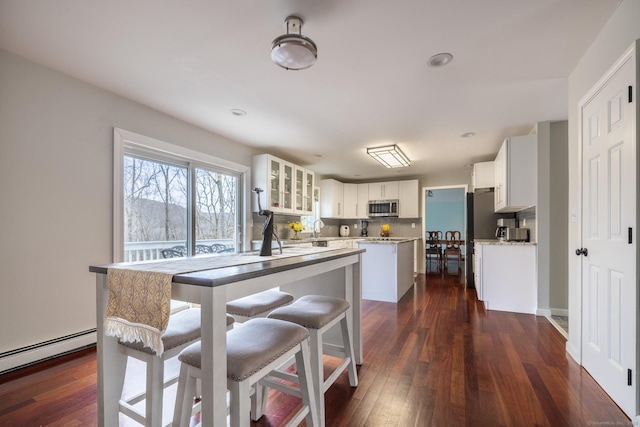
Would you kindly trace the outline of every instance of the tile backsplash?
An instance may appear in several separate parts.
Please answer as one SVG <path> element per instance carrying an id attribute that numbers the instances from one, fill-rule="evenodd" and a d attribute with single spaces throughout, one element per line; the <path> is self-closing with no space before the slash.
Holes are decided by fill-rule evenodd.
<path id="1" fill-rule="evenodd" d="M 528 228 L 529 230 L 530 242 L 537 242 L 536 216 L 536 209 L 537 208 L 533 207 L 519 212 L 516 215 L 517 220 L 520 228 Z"/>
<path id="2" fill-rule="evenodd" d="M 379 236 L 382 224 L 390 224 L 390 237 L 420 237 L 422 232 L 421 218 L 398 219 L 400 218 L 375 218 L 377 219 L 365 220 L 369 223 L 367 228 L 369 237 Z M 341 225 L 348 225 L 350 229 L 349 237 L 359 237 L 361 234 L 361 220 L 355 219 L 344 219 L 328 218 L 323 220 L 324 226 L 321 230 L 321 237 L 339 237 L 339 230 Z M 300 217 L 296 215 L 290 215 L 274 214 L 274 225 L 280 238 L 285 240 L 293 237 L 294 233 L 287 225 L 290 222 L 299 221 Z M 252 240 L 260 240 L 262 228 L 264 223 L 264 217 L 257 216 L 257 213 L 253 213 L 253 219 Z M 309 237 L 312 230 L 308 229 L 301 233 L 301 237 Z"/>

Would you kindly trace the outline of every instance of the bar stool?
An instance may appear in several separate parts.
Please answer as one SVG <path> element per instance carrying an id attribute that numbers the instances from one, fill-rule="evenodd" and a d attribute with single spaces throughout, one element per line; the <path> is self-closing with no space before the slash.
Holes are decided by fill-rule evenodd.
<path id="1" fill-rule="evenodd" d="M 125 356 L 123 362 L 120 366 L 119 379 L 122 391 L 126 372 L 127 357 L 132 357 L 146 363 L 146 386 L 144 391 L 126 399 L 119 399 L 119 411 L 140 424 L 151 427 L 157 427 L 162 426 L 162 409 L 164 389 L 177 382 L 177 376 L 164 380 L 164 362 L 176 356 L 185 348 L 200 339 L 201 335 L 200 323 L 201 315 L 199 308 L 189 308 L 178 312 L 170 316 L 167 328 L 161 336 L 165 350 L 161 356 L 156 355 L 149 347 L 145 347 L 141 342 L 131 342 L 119 341 L 119 350 L 121 355 Z M 145 413 L 140 412 L 134 405 L 145 399 Z M 234 317 L 227 315 L 227 329 L 231 328 L 234 322 Z"/>
<path id="2" fill-rule="evenodd" d="M 227 387 L 230 392 L 230 415 L 232 427 L 250 426 L 250 396 L 252 387 L 260 381 L 266 381 L 273 370 L 294 356 L 299 370 L 299 388 L 284 384 L 272 382 L 269 386 L 302 399 L 302 407 L 286 425 L 297 425 L 306 418 L 306 426 L 318 426 L 318 415 L 313 390 L 310 364 L 309 333 L 305 328 L 295 324 L 274 319 L 256 318 L 246 322 L 240 327 L 227 332 Z M 178 357 L 181 364 L 173 423 L 174 427 L 188 427 L 194 407 L 193 400 L 196 395 L 195 384 L 197 379 L 201 379 L 201 343 L 199 340 L 182 351 Z M 200 401 L 196 406 L 196 410 L 200 405 Z"/>
<path id="3" fill-rule="evenodd" d="M 284 320 L 301 325 L 308 329 L 310 334 L 311 364 L 315 396 L 319 413 L 320 426 L 325 424 L 325 415 L 324 394 L 342 372 L 348 368 L 349 382 L 352 387 L 357 387 L 358 381 L 354 353 L 347 320 L 346 313 L 350 306 L 346 300 L 331 297 L 315 295 L 307 295 L 300 298 L 290 305 L 276 309 L 269 314 L 267 318 Z M 339 346 L 323 342 L 323 334 L 340 321 L 343 345 Z M 344 360 L 330 374 L 326 380 L 324 379 L 323 354 L 339 357 Z M 256 415 L 260 415 L 266 401 L 267 392 L 263 390 L 255 393 L 263 400 L 257 403 Z M 279 369 L 278 377 L 291 380 L 291 375 Z"/>
<path id="4" fill-rule="evenodd" d="M 290 304 L 295 299 L 291 294 L 274 289 L 261 292 L 227 302 L 226 311 L 235 317 L 237 321 L 242 322 L 246 321 L 252 318 L 261 317 L 266 317 L 273 309 Z"/>

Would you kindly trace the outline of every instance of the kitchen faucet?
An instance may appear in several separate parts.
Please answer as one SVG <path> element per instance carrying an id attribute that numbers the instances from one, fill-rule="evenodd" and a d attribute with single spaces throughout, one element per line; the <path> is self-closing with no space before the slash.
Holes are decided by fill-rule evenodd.
<path id="1" fill-rule="evenodd" d="M 315 220 L 313 224 L 313 238 L 318 238 L 320 235 L 319 229 L 325 226 L 322 220 L 320 219 L 317 220 Z M 316 231 L 316 224 L 318 224 L 318 231 Z"/>
<path id="2" fill-rule="evenodd" d="M 268 210 L 262 210 L 260 202 L 260 193 L 264 190 L 256 187 L 253 191 L 257 194 L 258 200 L 258 206 L 259 210 L 258 215 L 266 217 L 262 231 L 263 240 L 260 252 L 260 256 L 272 256 L 272 239 L 274 236 L 280 248 L 280 254 L 282 254 L 282 245 L 274 229 L 273 218 L 273 212 Z"/>

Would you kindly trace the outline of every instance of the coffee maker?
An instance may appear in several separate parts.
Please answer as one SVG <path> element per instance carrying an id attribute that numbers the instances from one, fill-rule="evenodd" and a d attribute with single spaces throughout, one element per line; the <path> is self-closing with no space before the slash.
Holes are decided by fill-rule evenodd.
<path id="1" fill-rule="evenodd" d="M 360 223 L 360 229 L 361 229 L 360 233 L 361 237 L 367 237 L 368 235 L 368 231 L 367 229 L 368 225 L 368 221 L 364 220 L 361 220 Z"/>
<path id="2" fill-rule="evenodd" d="M 507 229 L 516 227 L 516 220 L 512 218 L 501 218 L 497 220 L 497 228 L 495 234 L 496 238 L 500 240 L 500 241 L 504 241 L 506 237 Z"/>

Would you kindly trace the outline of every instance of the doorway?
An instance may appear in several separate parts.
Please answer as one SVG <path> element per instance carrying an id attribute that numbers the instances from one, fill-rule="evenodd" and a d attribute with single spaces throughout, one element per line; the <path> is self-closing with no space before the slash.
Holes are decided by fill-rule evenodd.
<path id="1" fill-rule="evenodd" d="M 466 240 L 466 201 L 467 185 L 456 185 L 454 186 L 424 187 L 423 190 L 423 235 L 427 240 L 428 236 L 428 231 L 440 231 L 444 239 L 446 231 L 459 231 L 462 242 Z M 448 271 L 444 271 L 442 263 L 438 266 L 438 270 L 434 268 L 435 257 L 425 256 L 425 272 L 429 273 L 436 271 L 441 273 L 460 274 L 463 281 L 466 274 L 465 263 L 465 247 L 463 243 L 460 247 L 461 254 L 460 265 L 455 257 L 450 258 Z"/>
<path id="2" fill-rule="evenodd" d="M 636 141 L 635 122 L 637 107 L 632 101 L 632 84 L 635 80 L 635 49 L 630 49 L 584 98 L 580 103 L 581 144 L 582 154 L 582 194 L 581 242 L 575 253 L 580 257 L 582 313 L 581 326 L 581 364 L 631 419 L 637 415 L 637 288 L 637 234 Z"/>

